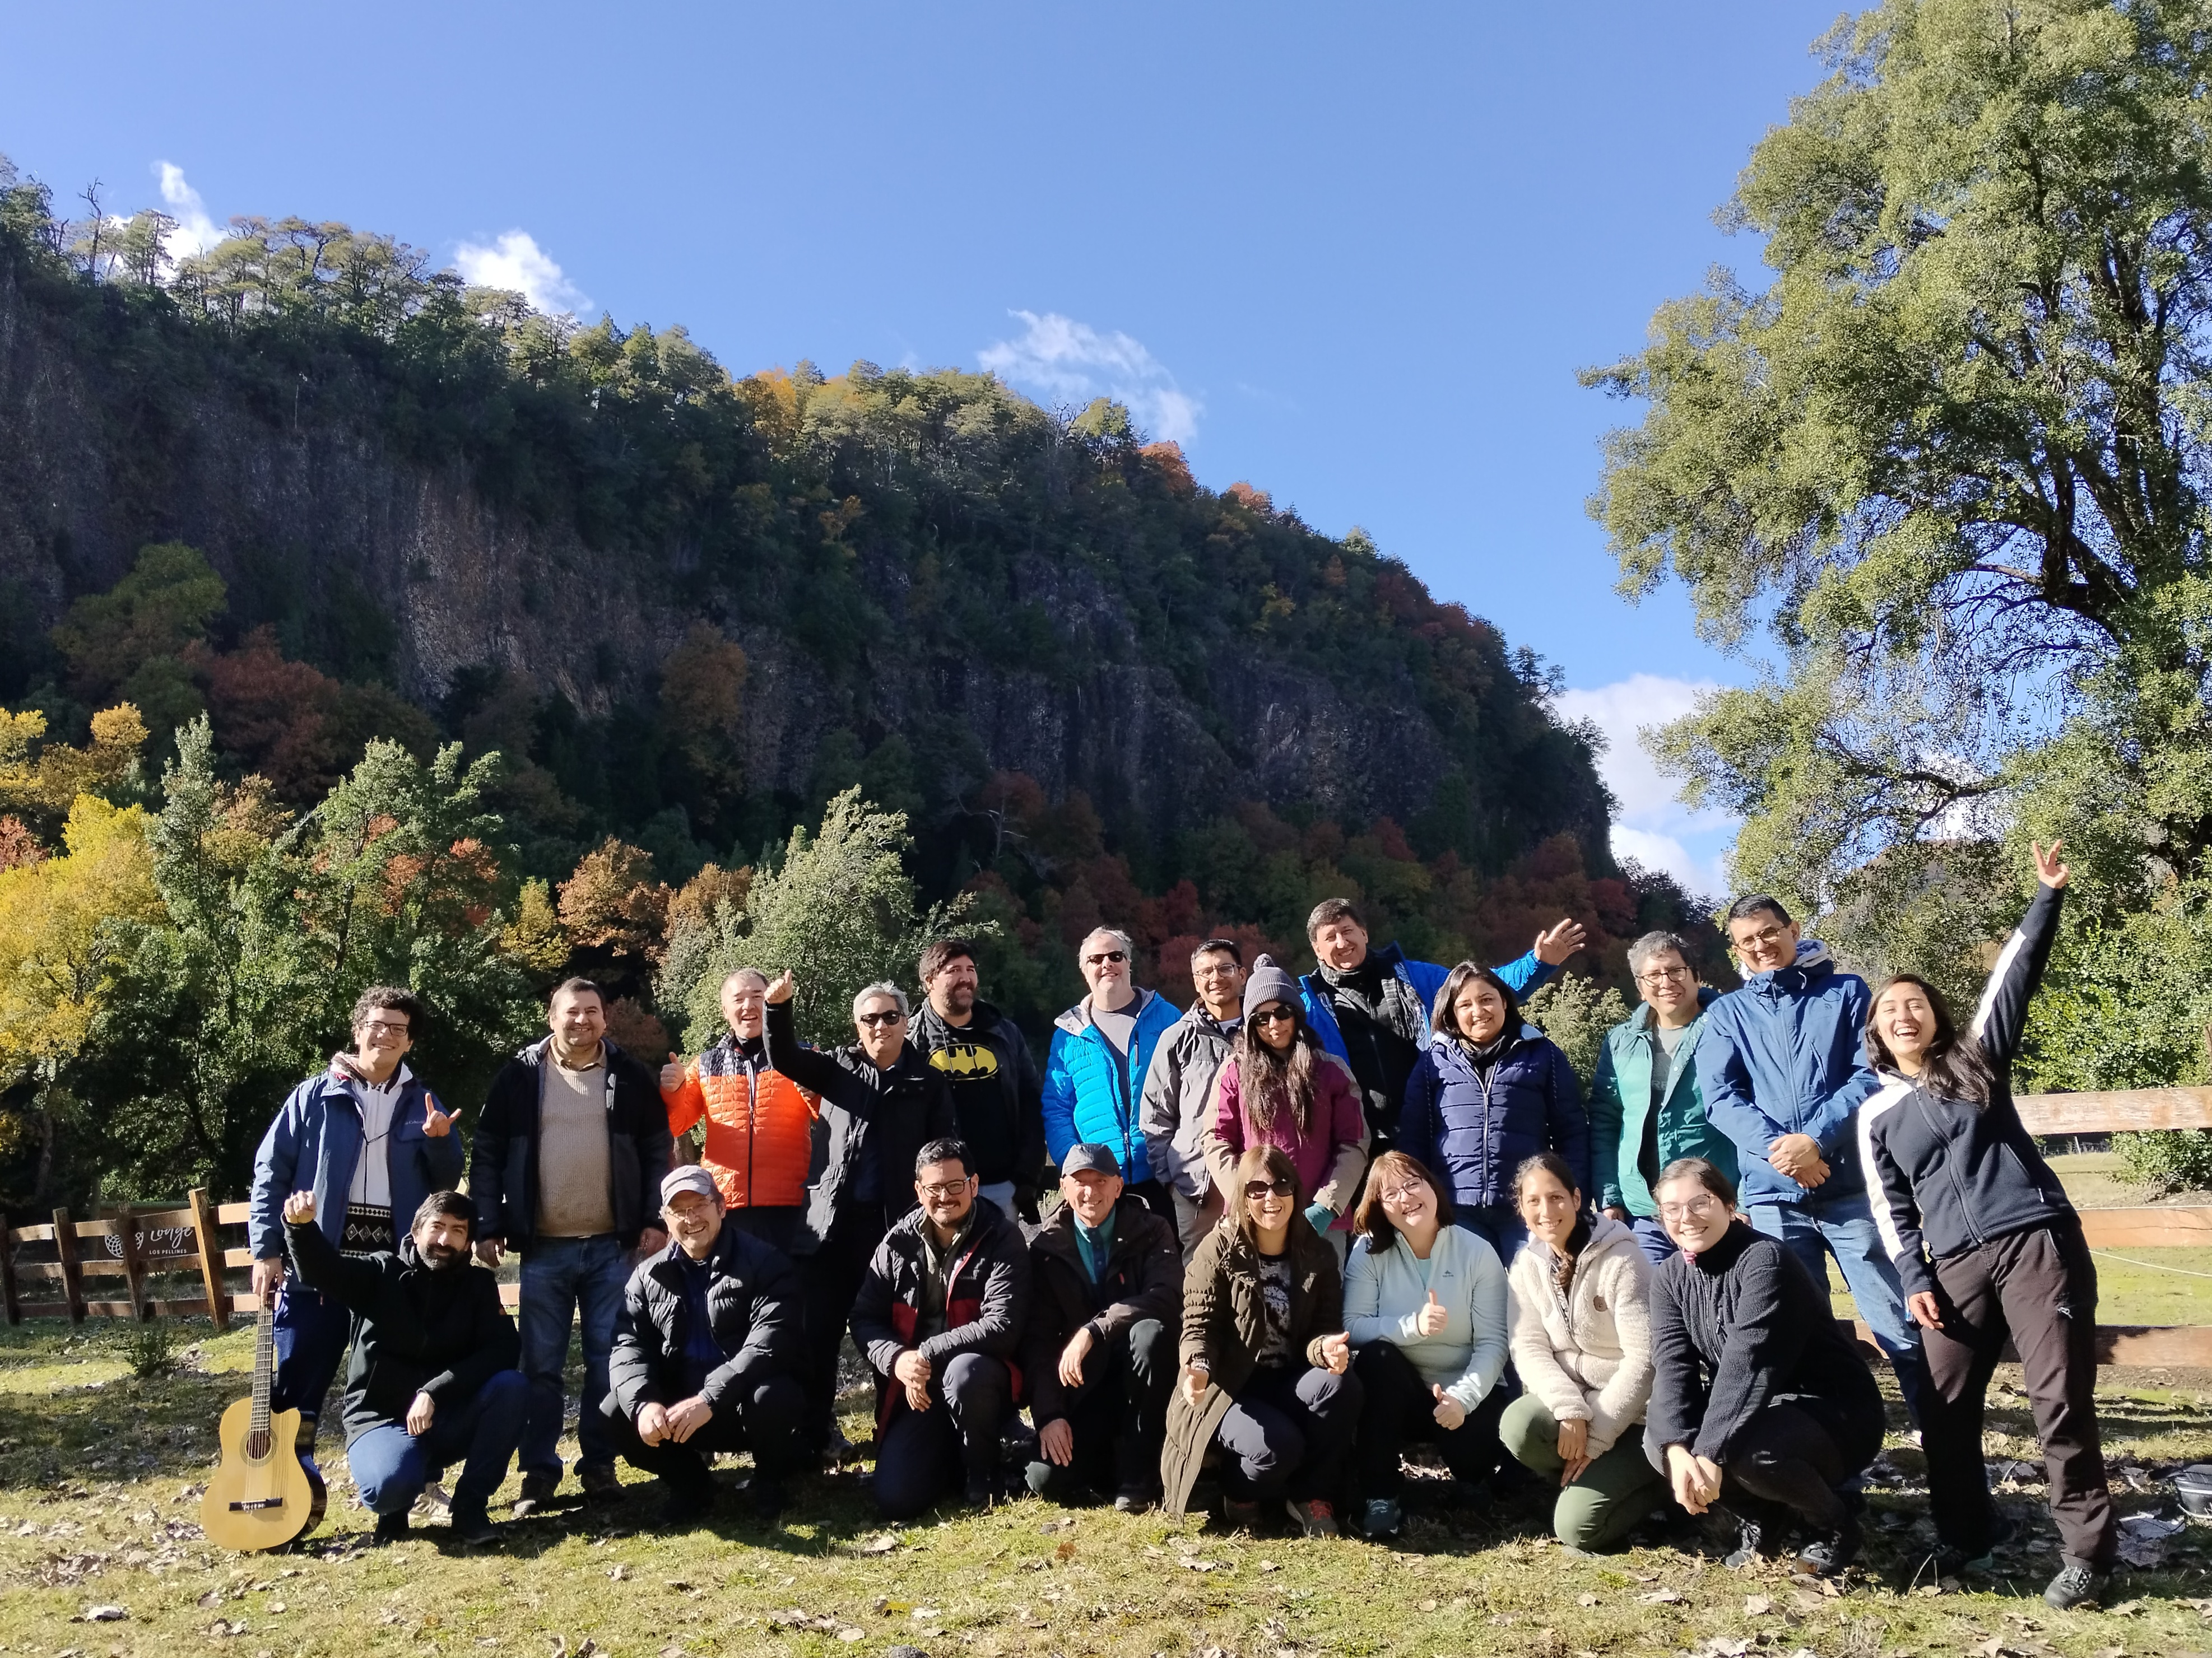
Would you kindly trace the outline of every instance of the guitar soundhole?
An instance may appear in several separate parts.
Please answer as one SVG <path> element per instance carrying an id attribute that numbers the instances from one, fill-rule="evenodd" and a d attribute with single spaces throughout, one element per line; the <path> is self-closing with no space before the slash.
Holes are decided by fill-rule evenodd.
<path id="1" fill-rule="evenodd" d="M 244 1453 L 248 1461 L 258 1462 L 264 1461 L 269 1456 L 273 1443 L 273 1435 L 266 1430 L 256 1432 L 249 1432 L 244 1442 Z"/>

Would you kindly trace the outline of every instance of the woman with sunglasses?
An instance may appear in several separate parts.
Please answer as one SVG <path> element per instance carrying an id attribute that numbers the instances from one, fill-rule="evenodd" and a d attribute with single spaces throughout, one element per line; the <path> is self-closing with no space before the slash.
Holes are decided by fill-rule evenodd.
<path id="1" fill-rule="evenodd" d="M 1358 1232 L 1346 1267 L 1345 1323 L 1358 1355 L 1354 1367 L 1364 1394 L 1354 1455 L 1362 1532 L 1375 1540 L 1396 1533 L 1402 1524 L 1401 1452 L 1408 1442 L 1437 1444 L 1455 1479 L 1469 1485 L 1492 1473 L 1500 1453 L 1494 1391 L 1504 1366 L 1507 1344 L 1507 1279 L 1495 1251 L 1478 1236 L 1453 1224 L 1450 1201 L 1428 1169 L 1403 1152 L 1390 1150 L 1375 1158 L 1354 1218 Z"/>
<path id="2" fill-rule="evenodd" d="M 1657 1272 L 1652 1301 L 1653 1388 L 1647 1414 L 1646 1447 L 1682 1507 L 1694 1515 L 1719 1506 L 1738 1521 L 1741 1537 L 1731 1568 L 1778 1555 L 1784 1533 L 1793 1527 L 1811 1535 L 1797 1554 L 1802 1567 L 1818 1575 L 1839 1571 L 1856 1558 L 1862 1541 L 1858 1521 L 1838 1487 L 1866 1468 L 1880 1448 L 1885 1424 L 1881 1394 L 1855 1342 L 1839 1330 L 1826 1290 L 1785 1246 L 1735 1218 L 1735 1185 L 1708 1160 L 1680 1158 L 1662 1169 L 1654 1191 L 1662 1221 L 1680 1253 Z"/>
<path id="3" fill-rule="evenodd" d="M 1304 1217 L 1297 1175 L 1288 1157 L 1277 1147 L 1258 1145 L 1239 1156 L 1226 1182 L 1230 1206 L 1227 1218 L 1201 1242 L 1186 1273 L 1180 1352 L 1182 1372 L 1170 1402 L 1162 1465 L 1164 1511 L 1182 1514 L 1207 1449 L 1217 1442 L 1227 1452 L 1225 1517 L 1233 1527 L 1254 1527 L 1266 1503 L 1280 1501 L 1307 1536 L 1334 1536 L 1334 1497 L 1359 1416 L 1362 1393 L 1342 1323 L 1342 1285 L 1334 1254 Z"/>
<path id="4" fill-rule="evenodd" d="M 1554 1534 L 1571 1549 L 1594 1552 L 1617 1541 L 1663 1497 L 1663 1487 L 1644 1453 L 1641 1430 L 1654 1373 L 1650 1336 L 1650 1268 L 1632 1228 L 1607 1216 L 1589 1214 L 1565 1160 L 1548 1151 L 1528 1159 L 1517 1172 L 1515 1193 L 1529 1239 L 1510 1272 L 1510 1346 L 1524 1390 L 1502 1412 L 1498 1435 L 1519 1463 L 1559 1485 L 1553 1511 Z"/>
<path id="5" fill-rule="evenodd" d="M 1306 1218 L 1316 1231 L 1326 1235 L 1352 1206 L 1364 1166 L 1369 1133 L 1357 1087 L 1347 1067 L 1327 1053 L 1306 1023 L 1297 982 L 1267 955 L 1254 963 L 1243 994 L 1244 1023 L 1217 1082 L 1212 1128 L 1207 1140 L 1209 1165 L 1225 1187 L 1241 1157 L 1252 1146 L 1274 1146 L 1286 1153 L 1307 1199 Z"/>
<path id="6" fill-rule="evenodd" d="M 1458 1223 L 1483 1236 L 1509 1264 L 1527 1236 L 1512 1195 L 1515 1173 L 1528 1157 L 1549 1150 L 1565 1159 L 1579 1190 L 1590 1191 L 1589 1121 L 1577 1078 L 1565 1054 L 1536 1028 L 1522 1021 L 1515 993 L 1495 972 L 1463 961 L 1449 975 L 1434 1004 L 1432 1040 L 1408 1082 L 1399 1133 L 1400 1146 L 1449 1182 Z"/>

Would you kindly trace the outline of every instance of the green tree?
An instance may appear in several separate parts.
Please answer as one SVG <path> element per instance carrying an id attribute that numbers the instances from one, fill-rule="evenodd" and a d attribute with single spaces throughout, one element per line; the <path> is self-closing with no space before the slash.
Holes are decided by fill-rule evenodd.
<path id="1" fill-rule="evenodd" d="M 68 663 L 71 690 L 90 701 L 118 695 L 138 705 L 155 732 L 163 734 L 200 711 L 199 697 L 183 659 L 189 648 L 204 639 L 208 625 L 226 606 L 226 586 L 198 550 L 179 542 L 143 547 L 131 571 L 106 592 L 78 598 L 52 634 Z"/>
<path id="2" fill-rule="evenodd" d="M 1582 975 L 1565 974 L 1553 980 L 1530 996 L 1523 1009 L 1526 1017 L 1564 1052 L 1588 1094 L 1607 1030 L 1627 1017 L 1629 1008 L 1618 988 L 1608 986 L 1601 988 L 1594 980 Z"/>

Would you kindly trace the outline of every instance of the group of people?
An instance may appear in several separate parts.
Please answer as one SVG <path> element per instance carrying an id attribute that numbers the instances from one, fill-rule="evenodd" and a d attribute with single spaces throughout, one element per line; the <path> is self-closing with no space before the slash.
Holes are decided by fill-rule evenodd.
<path id="1" fill-rule="evenodd" d="M 847 1333 L 875 1383 L 873 1498 L 888 1518 L 999 1498 L 1009 1447 L 1040 1497 L 1180 1513 L 1202 1499 L 1241 1527 L 1283 1512 L 1306 1534 L 1392 1535 L 1403 1525 L 1404 1451 L 1429 1443 L 1462 1485 L 1549 1490 L 1559 1540 L 1595 1552 L 1650 1519 L 1724 1512 L 1741 1563 L 1791 1550 L 1807 1570 L 1840 1571 L 1861 1546 L 1856 1484 L 1882 1444 L 1881 1394 L 1826 1288 L 1832 1256 L 1894 1372 L 1926 1454 L 1941 1572 L 1969 1570 L 2006 1539 L 1979 1459 L 1983 1396 L 2008 1335 L 2022 1357 L 2066 1558 L 2045 1598 L 2070 1606 L 2103 1593 L 2116 1545 L 2093 1404 L 2095 1278 L 2075 1215 L 2012 1107 L 2008 1077 L 2053 936 L 2067 868 L 2038 848 L 2039 891 L 1964 1030 L 1926 981 L 1904 975 L 1873 993 L 1764 895 L 1740 900 L 1724 921 L 1745 984 L 1725 995 L 1701 985 L 1683 939 L 1655 932 L 1628 951 L 1642 1005 L 1607 1035 L 1588 1100 L 1567 1057 L 1522 1015 L 1521 1001 L 1583 943 L 1564 920 L 1507 966 L 1438 966 L 1373 948 L 1354 905 L 1328 900 L 1308 920 L 1316 969 L 1302 979 L 1221 938 L 1197 946 L 1188 1011 L 1137 984 L 1130 938 L 1101 927 L 1078 950 L 1088 994 L 1056 1021 L 1042 1066 L 1015 1025 L 979 998 L 975 950 L 948 939 L 923 952 L 920 1011 L 890 981 L 856 995 L 851 1044 L 818 1050 L 797 1037 L 791 973 L 733 972 L 720 989 L 726 1035 L 653 1074 L 608 1039 L 600 990 L 573 979 L 551 996 L 546 1035 L 504 1066 L 476 1117 L 468 1191 L 455 1118 L 404 1063 L 425 1010 L 396 988 L 362 996 L 349 1048 L 290 1096 L 259 1149 L 252 1212 L 256 1291 L 276 1296 L 276 1406 L 302 1412 L 302 1455 L 351 1331 L 343 1417 L 355 1479 L 389 1540 L 428 1483 L 458 1461 L 453 1523 L 471 1541 L 491 1536 L 488 1501 L 520 1453 L 521 1515 L 554 1499 L 572 1327 L 584 1353 L 576 1473 L 586 1501 L 616 1494 L 617 1457 L 659 1476 L 672 1523 L 709 1511 L 716 1452 L 750 1449 L 751 1511 L 772 1521 L 796 1476 L 850 1454 L 835 1412 Z M 520 1255 L 519 1331 L 486 1271 Z M 704 1125 L 699 1161 L 672 1166 L 675 1139 Z"/>

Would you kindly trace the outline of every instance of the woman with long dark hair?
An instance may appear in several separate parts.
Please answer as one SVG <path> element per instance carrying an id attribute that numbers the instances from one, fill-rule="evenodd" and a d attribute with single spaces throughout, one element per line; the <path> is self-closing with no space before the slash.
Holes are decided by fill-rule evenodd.
<path id="1" fill-rule="evenodd" d="M 1305 1019 L 1297 983 L 1265 954 L 1255 963 L 1244 988 L 1244 1024 L 1218 1077 L 1212 1128 L 1207 1140 L 1208 1163 L 1225 1188 L 1242 1155 L 1252 1146 L 1276 1146 L 1286 1154 L 1307 1196 L 1306 1219 L 1324 1236 L 1352 1206 L 1364 1170 L 1368 1134 L 1358 1092 L 1347 1068 L 1323 1049 Z"/>
<path id="2" fill-rule="evenodd" d="M 2039 884 L 2033 902 L 2001 953 L 1969 1030 L 1958 1032 L 1941 993 L 1917 975 L 1897 975 L 1875 997 L 1864 1035 L 1868 1058 L 1885 1085 L 1859 1109 L 1862 1162 L 1879 1185 L 1874 1215 L 1923 1336 L 1936 1401 L 1922 1412 L 1940 1574 L 1953 1574 L 1985 1557 L 2009 1530 L 1994 1515 L 1982 1459 L 1984 1395 L 2008 1334 L 2018 1351 L 2047 1469 L 2050 1510 L 2062 1538 L 2063 1566 L 2045 1591 L 2047 1602 L 2063 1609 L 2100 1598 L 2118 1542 L 2094 1407 L 2096 1275 L 2077 1214 L 2014 1108 L 2009 1075 L 2052 942 L 2069 872 L 2056 844 L 2033 847 Z"/>
<path id="3" fill-rule="evenodd" d="M 1481 1235 L 1509 1265 L 1527 1236 L 1512 1195 L 1515 1173 L 1528 1157 L 1549 1150 L 1565 1158 L 1579 1190 L 1590 1189 L 1589 1122 L 1578 1080 L 1565 1055 L 1535 1027 L 1523 1022 L 1515 993 L 1495 972 L 1467 961 L 1454 968 L 1437 997 L 1432 1018 L 1434 1037 L 1408 1082 L 1400 1126 L 1399 1146 L 1449 1183 L 1459 1224 Z"/>
<path id="4" fill-rule="evenodd" d="M 1453 1224 L 1450 1200 L 1431 1173 L 1404 1152 L 1390 1151 L 1376 1157 L 1354 1218 L 1358 1232 L 1346 1266 L 1345 1320 L 1365 1395 L 1355 1452 L 1363 1533 L 1373 1539 L 1395 1533 L 1402 1526 L 1401 1452 L 1411 1442 L 1436 1443 L 1455 1478 L 1468 1485 L 1491 1473 L 1498 1459 L 1497 1385 L 1505 1365 L 1507 1279 L 1494 1250 L 1479 1236 Z"/>

